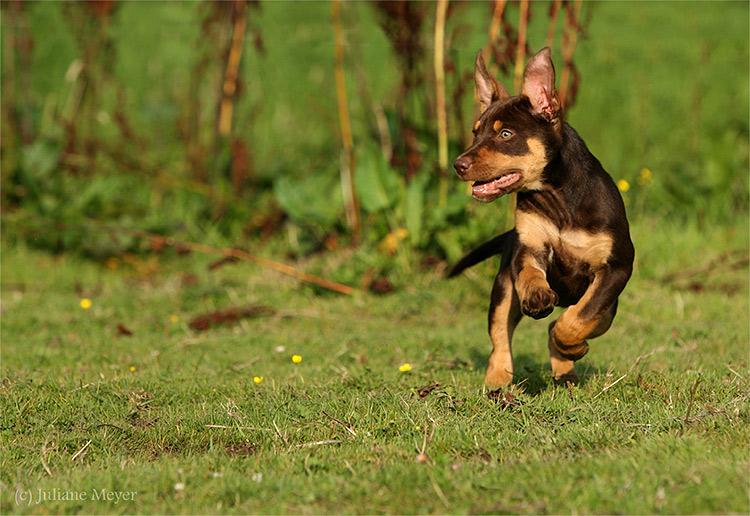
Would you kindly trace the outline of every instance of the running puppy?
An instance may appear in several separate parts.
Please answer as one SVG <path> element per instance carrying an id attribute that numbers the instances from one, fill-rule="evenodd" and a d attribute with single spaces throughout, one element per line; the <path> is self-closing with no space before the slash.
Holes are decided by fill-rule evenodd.
<path id="1" fill-rule="evenodd" d="M 493 286 L 489 314 L 489 332 L 493 347 L 484 383 L 492 389 L 508 386 L 513 380 L 511 341 L 514 330 L 523 314 L 538 319 L 548 317 L 556 305 L 568 308 L 549 327 L 548 349 L 554 378 L 562 382 L 577 382 L 574 363 L 589 351 L 587 340 L 601 335 L 608 330 L 616 314 L 618 297 L 631 277 L 634 253 L 623 201 L 616 185 L 573 128 L 563 121 L 561 107 L 555 88 L 555 73 L 549 49 L 545 48 L 530 59 L 526 67 L 521 96 L 511 96 L 488 72 L 480 52 L 475 67 L 476 92 L 482 112 L 474 127 L 474 142 L 454 163 L 455 170 L 462 180 L 472 182 L 473 197 L 482 202 L 490 202 L 508 193 L 517 192 L 514 229 L 485 243 L 458 262 L 449 273 L 450 278 L 494 254 L 502 254 L 501 265 Z"/>

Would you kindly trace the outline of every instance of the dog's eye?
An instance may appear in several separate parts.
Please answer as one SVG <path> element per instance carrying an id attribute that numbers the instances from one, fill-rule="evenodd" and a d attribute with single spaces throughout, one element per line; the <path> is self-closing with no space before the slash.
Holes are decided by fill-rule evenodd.
<path id="1" fill-rule="evenodd" d="M 503 129 L 498 133 L 501 138 L 506 140 L 511 138 L 514 134 L 512 130 L 507 129 Z"/>

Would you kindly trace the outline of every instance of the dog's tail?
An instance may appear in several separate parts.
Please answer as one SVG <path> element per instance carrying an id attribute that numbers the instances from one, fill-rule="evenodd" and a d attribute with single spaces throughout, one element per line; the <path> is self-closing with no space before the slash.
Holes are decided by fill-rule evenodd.
<path id="1" fill-rule="evenodd" d="M 463 257 L 447 271 L 446 278 L 452 278 L 460 274 L 466 269 L 471 267 L 491 257 L 502 253 L 504 247 L 507 240 L 511 237 L 515 230 L 512 229 L 483 243 L 471 251 Z"/>

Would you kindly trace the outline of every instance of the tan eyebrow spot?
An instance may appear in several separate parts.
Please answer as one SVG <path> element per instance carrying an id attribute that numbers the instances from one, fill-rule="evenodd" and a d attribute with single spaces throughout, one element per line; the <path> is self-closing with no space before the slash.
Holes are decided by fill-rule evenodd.
<path id="1" fill-rule="evenodd" d="M 474 130 L 478 130 L 480 126 L 480 122 L 481 121 L 477 120 L 474 125 Z"/>
<path id="2" fill-rule="evenodd" d="M 493 129 L 494 131 L 498 131 L 502 128 L 503 124 L 503 122 L 499 120 L 496 120 L 493 125 Z"/>

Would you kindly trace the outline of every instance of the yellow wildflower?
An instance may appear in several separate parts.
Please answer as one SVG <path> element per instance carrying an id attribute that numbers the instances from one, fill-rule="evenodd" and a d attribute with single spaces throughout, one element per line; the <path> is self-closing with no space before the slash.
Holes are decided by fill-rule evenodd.
<path id="1" fill-rule="evenodd" d="M 399 371 L 403 373 L 406 372 L 408 372 L 412 370 L 412 365 L 409 363 L 404 363 L 399 367 Z"/>
<path id="2" fill-rule="evenodd" d="M 620 179 L 617 183 L 618 189 L 622 192 L 626 192 L 630 189 L 630 185 L 628 181 L 624 179 Z"/>
<path id="3" fill-rule="evenodd" d="M 293 363 L 298 364 L 302 362 L 302 356 L 300 355 L 294 354 L 296 355 L 292 355 L 291 359 Z"/>
<path id="4" fill-rule="evenodd" d="M 179 322 L 180 318 L 177 314 L 171 314 L 169 317 L 169 319 L 172 324 L 176 324 Z"/>
<path id="5" fill-rule="evenodd" d="M 255 384 L 259 384 L 263 382 L 264 381 L 264 377 L 260 376 L 255 376 L 253 377 L 253 381 Z"/>
<path id="6" fill-rule="evenodd" d="M 88 298 L 82 298 L 79 304 L 81 308 L 85 310 L 89 310 L 92 306 L 92 301 Z"/>
<path id="7" fill-rule="evenodd" d="M 137 369 L 135 365 L 130 365 L 129 368 L 128 368 L 131 373 L 135 373 Z"/>
<path id="8" fill-rule="evenodd" d="M 408 235 L 408 230 L 404 228 L 397 228 L 389 233 L 379 244 L 380 250 L 392 255 L 395 254 L 400 242 L 405 239 Z"/>
<path id="9" fill-rule="evenodd" d="M 644 167 L 640 172 L 638 181 L 639 185 L 643 186 L 648 185 L 652 181 L 653 175 L 652 171 L 648 168 Z"/>

